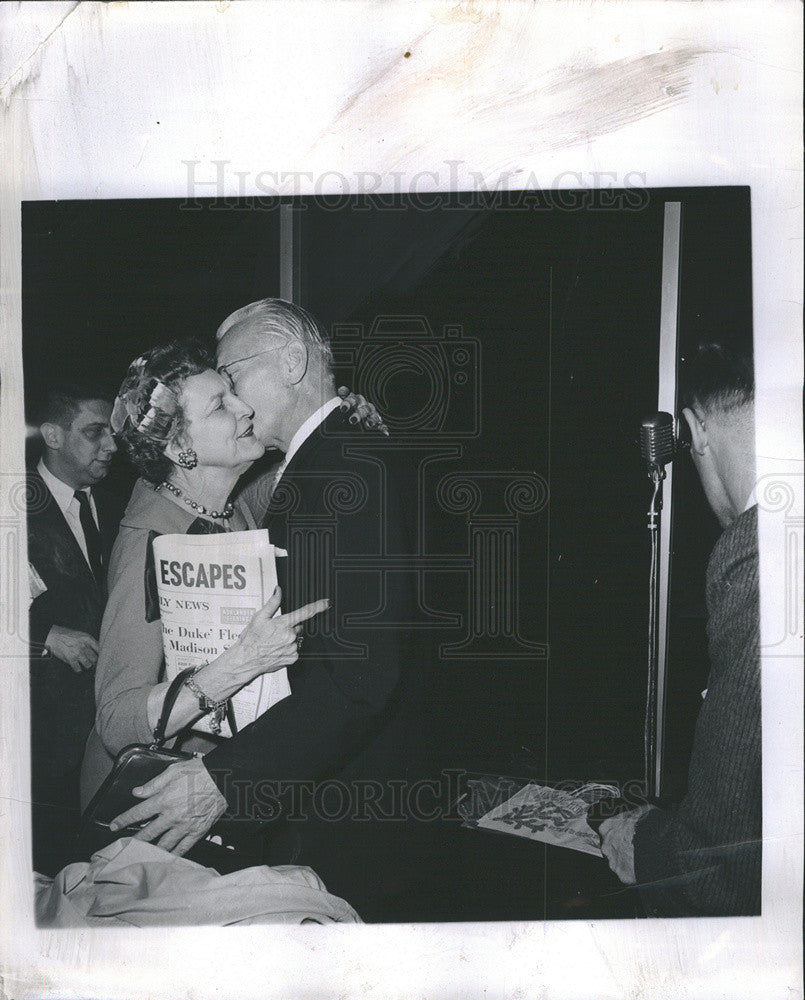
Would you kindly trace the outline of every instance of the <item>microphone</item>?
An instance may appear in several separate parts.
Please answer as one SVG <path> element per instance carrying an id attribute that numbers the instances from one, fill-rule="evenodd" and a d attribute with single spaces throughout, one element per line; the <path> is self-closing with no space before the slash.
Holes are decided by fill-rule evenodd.
<path id="1" fill-rule="evenodd" d="M 674 419 L 670 413 L 660 412 L 643 420 L 640 433 L 640 445 L 642 458 L 646 463 L 649 471 L 660 471 L 674 458 L 675 446 Z"/>

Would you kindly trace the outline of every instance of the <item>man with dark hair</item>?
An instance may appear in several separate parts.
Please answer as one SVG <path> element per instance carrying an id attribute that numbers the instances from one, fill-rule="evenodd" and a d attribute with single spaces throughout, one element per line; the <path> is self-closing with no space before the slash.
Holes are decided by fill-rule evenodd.
<path id="1" fill-rule="evenodd" d="M 703 345 L 692 360 L 686 378 L 684 416 L 691 430 L 691 453 L 709 503 L 724 530 L 711 555 L 707 570 L 708 643 L 711 667 L 695 731 L 686 796 L 671 810 L 643 806 L 607 820 L 601 825 L 602 851 L 623 883 L 637 884 L 649 914 L 659 916 L 760 914 L 761 895 L 761 713 L 760 690 L 757 515 L 755 495 L 754 385 L 751 359 L 717 345 Z"/>
<path id="2" fill-rule="evenodd" d="M 106 596 L 106 565 L 122 511 L 113 497 L 95 488 L 107 475 L 116 446 L 110 428 L 111 404 L 94 390 L 64 383 L 45 393 L 36 416 L 42 447 L 41 459 L 27 477 L 28 556 L 32 586 L 29 616 L 30 645 L 32 783 L 34 831 L 34 868 L 49 875 L 62 866 L 66 841 L 78 817 L 78 774 L 87 737 L 94 721 L 94 670 L 98 653 L 98 639 Z"/>

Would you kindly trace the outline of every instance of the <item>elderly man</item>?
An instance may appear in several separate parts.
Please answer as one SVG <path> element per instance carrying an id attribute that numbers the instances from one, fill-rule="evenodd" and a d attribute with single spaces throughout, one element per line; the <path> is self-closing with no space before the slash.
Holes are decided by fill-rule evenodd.
<path id="1" fill-rule="evenodd" d="M 757 509 L 754 498 L 755 468 L 753 375 L 750 361 L 716 345 L 707 345 L 693 358 L 687 380 L 687 406 L 683 412 L 691 431 L 693 459 L 709 502 L 724 530 L 711 555 L 707 571 L 708 636 L 711 665 L 707 688 L 697 722 L 686 796 L 671 811 L 642 807 L 607 820 L 601 825 L 602 849 L 613 870 L 625 884 L 637 883 L 649 914 L 667 916 L 704 915 L 750 915 L 760 913 L 761 865 L 761 711 L 760 696 Z"/>
<path id="2" fill-rule="evenodd" d="M 28 472 L 27 495 L 28 554 L 33 585 L 29 616 L 31 648 L 30 660 L 34 858 L 36 870 L 45 873 L 57 871 L 63 858 L 60 848 L 78 817 L 78 773 L 86 740 L 94 720 L 94 670 L 98 653 L 98 638 L 106 597 L 106 565 L 123 510 L 113 495 L 97 488 L 107 475 L 116 446 L 110 428 L 111 404 L 92 390 L 73 385 L 54 386 L 43 399 L 37 418 L 43 453 L 35 470 Z"/>
<path id="3" fill-rule="evenodd" d="M 330 347 L 314 319 L 299 306 L 268 298 L 235 311 L 218 330 L 218 370 L 230 377 L 239 396 L 254 409 L 254 432 L 266 446 L 284 453 L 284 461 L 243 493 L 259 524 L 267 528 L 272 542 L 289 552 L 277 567 L 286 605 L 295 606 L 326 596 L 332 598 L 332 611 L 304 637 L 299 661 L 288 669 L 291 694 L 199 762 L 175 765 L 139 790 L 148 799 L 119 818 L 119 824 L 158 815 L 150 835 L 171 831 L 165 846 L 171 847 L 187 836 L 202 836 L 226 809 L 232 819 L 274 822 L 266 862 L 301 863 L 313 866 L 330 890 L 348 898 L 366 919 L 380 917 L 381 903 L 403 888 L 393 884 L 404 836 L 399 823 L 382 822 L 395 808 L 389 800 L 410 777 L 409 762 L 419 744 L 417 692 L 425 666 L 416 660 L 405 623 L 414 620 L 415 602 L 412 574 L 403 572 L 406 554 L 411 550 L 392 447 L 383 449 L 381 436 L 368 438 L 341 408 L 332 376 Z"/>

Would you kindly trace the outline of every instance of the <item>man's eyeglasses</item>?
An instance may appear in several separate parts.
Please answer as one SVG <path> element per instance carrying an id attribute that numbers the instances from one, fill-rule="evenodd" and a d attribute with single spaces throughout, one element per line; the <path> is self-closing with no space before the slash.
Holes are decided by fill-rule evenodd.
<path id="1" fill-rule="evenodd" d="M 237 365 L 263 355 L 274 351 L 281 347 L 287 342 L 283 339 L 282 343 L 276 346 L 230 362 L 217 368 L 218 373 L 226 377 L 231 381 L 234 376 L 230 369 Z"/>

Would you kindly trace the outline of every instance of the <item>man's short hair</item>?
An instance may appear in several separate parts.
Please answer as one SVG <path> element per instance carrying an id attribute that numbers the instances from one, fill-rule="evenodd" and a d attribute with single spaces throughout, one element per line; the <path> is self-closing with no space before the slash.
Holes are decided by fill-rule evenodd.
<path id="1" fill-rule="evenodd" d="M 333 363 L 332 351 L 328 337 L 316 319 L 305 309 L 293 303 L 277 298 L 265 298 L 238 309 L 223 322 L 216 332 L 216 340 L 219 341 L 233 326 L 246 320 L 253 319 L 265 333 L 272 333 L 296 339 L 306 344 L 317 348 L 328 371 L 332 369 Z"/>
<path id="2" fill-rule="evenodd" d="M 34 421 L 37 427 L 47 422 L 56 424 L 66 429 L 70 427 L 82 403 L 99 400 L 111 404 L 112 400 L 111 395 L 104 390 L 77 382 L 60 382 L 45 389 L 34 409 Z"/>
<path id="3" fill-rule="evenodd" d="M 692 358 L 683 367 L 682 379 L 684 404 L 692 408 L 698 407 L 703 411 L 729 413 L 754 402 L 754 373 L 751 353 L 728 347 L 718 343 L 700 344 Z"/>

